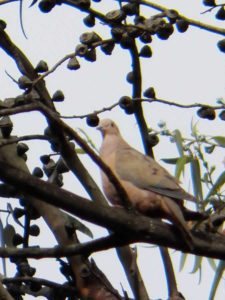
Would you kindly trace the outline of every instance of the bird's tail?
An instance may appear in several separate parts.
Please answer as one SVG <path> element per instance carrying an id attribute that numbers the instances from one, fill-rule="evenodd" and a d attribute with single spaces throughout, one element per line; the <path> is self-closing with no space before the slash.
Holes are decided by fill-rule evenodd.
<path id="1" fill-rule="evenodd" d="M 190 250 L 193 250 L 194 246 L 193 236 L 192 235 L 189 229 L 185 220 L 182 212 L 178 204 L 170 198 L 166 197 L 163 202 L 163 207 L 164 211 L 168 217 L 168 218 L 177 228 L 183 237 L 184 241 Z"/>

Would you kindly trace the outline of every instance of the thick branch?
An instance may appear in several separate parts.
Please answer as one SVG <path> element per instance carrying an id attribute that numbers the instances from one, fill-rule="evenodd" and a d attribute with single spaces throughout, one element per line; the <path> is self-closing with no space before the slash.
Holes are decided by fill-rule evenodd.
<path id="1" fill-rule="evenodd" d="M 203 23 L 199 21 L 188 18 L 180 14 L 179 15 L 179 16 L 193 26 L 206 30 L 213 33 L 219 34 L 224 36 L 225 34 L 225 29 L 211 25 Z M 163 6 L 159 4 L 154 3 L 149 1 L 141 0 L 140 3 L 144 5 L 155 9 L 159 11 L 163 12 L 168 10 L 168 8 Z M 122 2 L 130 2 L 126 0 Z"/>
<path id="2" fill-rule="evenodd" d="M 173 226 L 142 216 L 127 212 L 122 209 L 109 207 L 102 205 L 97 205 L 82 197 L 76 195 L 63 189 L 61 189 L 54 185 L 43 181 L 20 170 L 9 165 L 4 162 L 0 162 L 0 179 L 17 187 L 22 192 L 36 197 L 40 200 L 59 207 L 77 216 L 113 231 L 119 234 L 124 233 L 128 236 L 132 235 L 133 240 L 151 243 L 167 247 L 170 247 L 181 251 L 188 252 L 198 255 L 222 259 L 225 260 L 225 238 L 220 236 L 220 235 L 195 231 L 192 232 L 194 239 L 194 248 L 191 252 L 181 238 L 178 230 Z"/>

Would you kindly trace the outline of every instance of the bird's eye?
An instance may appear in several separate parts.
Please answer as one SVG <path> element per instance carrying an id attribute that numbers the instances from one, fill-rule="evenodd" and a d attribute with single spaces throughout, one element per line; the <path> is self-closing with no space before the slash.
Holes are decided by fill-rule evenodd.
<path id="1" fill-rule="evenodd" d="M 111 123 L 111 127 L 114 127 L 114 123 Z"/>

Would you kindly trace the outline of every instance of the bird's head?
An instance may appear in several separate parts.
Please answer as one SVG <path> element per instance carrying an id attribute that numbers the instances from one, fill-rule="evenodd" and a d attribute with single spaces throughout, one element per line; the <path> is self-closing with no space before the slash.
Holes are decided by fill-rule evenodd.
<path id="1" fill-rule="evenodd" d="M 106 135 L 111 134 L 117 134 L 115 135 L 119 134 L 119 130 L 117 126 L 114 121 L 113 121 L 109 119 L 102 119 L 99 123 L 99 125 L 95 128 L 101 132 L 103 137 Z"/>

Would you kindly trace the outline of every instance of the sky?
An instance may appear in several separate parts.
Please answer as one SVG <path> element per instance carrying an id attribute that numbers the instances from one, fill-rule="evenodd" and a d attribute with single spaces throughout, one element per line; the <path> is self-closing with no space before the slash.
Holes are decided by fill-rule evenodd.
<path id="1" fill-rule="evenodd" d="M 197 102 L 215 105 L 217 99 L 224 96 L 224 75 L 225 65 L 224 54 L 218 51 L 216 43 L 224 37 L 191 26 L 185 34 L 175 32 L 167 42 L 154 38 L 152 45 L 153 57 L 149 59 L 142 59 L 143 83 L 143 91 L 150 86 L 154 86 L 158 98 L 184 104 L 189 104 Z M 94 30 L 104 38 L 109 38 L 110 34 L 107 27 L 98 23 L 94 29 L 88 29 L 83 24 L 81 14 L 74 9 L 64 5 L 58 6 L 49 14 L 42 14 L 37 6 L 29 7 L 31 1 L 23 3 L 23 21 L 28 40 L 23 37 L 19 21 L 19 2 L 0 6 L 0 19 L 7 21 L 7 32 L 16 45 L 27 55 L 31 62 L 35 65 L 42 59 L 47 61 L 50 68 L 67 54 L 72 53 L 79 42 L 79 37 L 81 33 Z M 57 109 L 64 115 L 82 115 L 111 105 L 119 100 L 122 95 L 131 95 L 131 87 L 126 81 L 126 74 L 132 69 L 129 54 L 117 46 L 110 58 L 97 50 L 97 60 L 94 64 L 80 59 L 81 68 L 75 72 L 69 71 L 64 64 L 46 78 L 47 87 L 52 95 L 58 88 L 65 93 L 65 102 L 57 104 Z M 184 110 L 159 104 L 145 105 L 145 118 L 150 128 L 158 129 L 158 121 L 165 120 L 170 130 L 180 129 L 186 137 L 190 135 L 190 121 L 198 122 L 199 131 L 206 135 L 223 135 L 225 125 L 218 118 L 212 122 L 200 119 L 196 115 L 196 109 Z M 177 276 L 179 289 L 188 300 L 201 299 L 207 299 L 210 289 L 213 272 L 207 260 L 204 258 L 201 283 L 199 285 L 199 274 L 191 274 L 194 262 L 194 257 L 189 255 L 183 271 L 179 272 L 180 253 L 170 250 Z M 157 247 L 142 244 L 137 246 L 139 266 L 152 299 L 167 298 L 162 262 Z M 162 0 L 156 2 L 169 8 L 174 8 L 187 17 L 224 28 L 224 23 L 213 19 L 214 13 L 201 14 L 207 7 L 202 6 L 201 1 L 191 0 Z M 112 282 L 114 287 L 121 290 L 121 285 L 130 291 L 120 265 L 116 258 L 115 251 L 111 250 L 104 253 L 100 253 L 93 256 L 100 267 Z M 101 118 L 112 118 L 118 123 L 125 138 L 133 147 L 143 151 L 137 125 L 133 116 L 125 115 L 121 109 L 117 108 L 101 115 Z M 21 92 L 4 71 L 6 71 L 16 80 L 20 75 L 13 61 L 1 51 L 0 56 L 0 99 L 16 96 Z M 35 133 L 42 133 L 46 125 L 45 121 L 36 113 L 28 115 L 13 116 L 14 128 L 14 134 L 21 135 Z M 40 164 L 38 154 L 44 154 L 50 149 L 46 142 L 33 142 L 30 147 L 28 163 L 31 169 Z M 155 155 L 157 160 L 177 156 L 176 147 L 165 138 L 161 138 L 161 142 L 155 147 Z M 66 121 L 74 128 L 83 128 L 99 149 L 101 142 L 101 137 L 96 130 L 87 126 L 84 119 L 79 118 Z M 85 191 L 74 177 L 65 175 L 65 187 L 76 193 L 87 196 Z M 91 160 L 84 154 L 81 159 L 99 184 L 100 180 L 99 171 Z M 38 240 L 43 247 L 55 245 L 54 239 L 48 229 L 42 224 L 45 231 Z M 100 3 L 95 3 L 96 9 L 101 8 L 105 13 L 118 6 L 116 1 L 104 0 Z M 37 261 L 32 260 L 32 264 L 38 266 L 38 276 L 50 276 L 46 272 L 46 260 Z M 214 159 L 218 168 L 217 175 L 223 171 L 223 153 L 218 151 Z M 221 283 L 215 300 L 224 300 L 224 282 Z M 93 231 L 96 238 L 106 234 L 105 230 L 93 225 Z M 147 16 L 153 14 L 154 10 L 145 8 L 143 14 Z M 63 280 L 62 276 L 56 272 L 52 280 Z M 85 240 L 84 236 L 80 235 L 81 239 Z M 38 243 L 36 238 L 33 243 Z M 55 264 L 51 263 L 53 269 Z M 10 273 L 14 271 L 9 268 Z"/>

